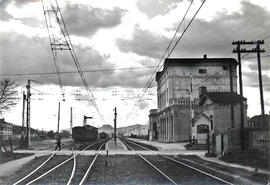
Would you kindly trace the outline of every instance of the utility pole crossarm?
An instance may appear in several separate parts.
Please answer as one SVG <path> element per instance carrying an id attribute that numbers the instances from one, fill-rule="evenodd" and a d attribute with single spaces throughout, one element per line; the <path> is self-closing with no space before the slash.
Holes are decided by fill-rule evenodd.
<path id="1" fill-rule="evenodd" d="M 240 105 L 240 109 L 241 117 L 240 115 L 241 125 L 241 149 L 243 152 L 244 148 L 244 112 L 243 103 L 242 96 L 243 98 L 242 79 L 241 59 L 241 53 L 248 53 L 246 54 L 253 53 L 257 53 L 258 63 L 258 69 L 259 79 L 260 91 L 261 111 L 262 117 L 264 117 L 264 105 L 263 90 L 262 77 L 261 70 L 261 66 L 260 53 L 266 52 L 265 51 L 265 50 L 260 48 L 260 44 L 264 44 L 264 40 L 248 41 L 243 40 L 239 40 L 237 41 L 233 41 L 232 44 L 235 45 L 236 45 L 236 47 L 233 51 L 233 53 L 237 53 L 238 55 L 238 60 L 239 78 L 240 94 L 241 98 Z M 241 45 L 255 45 L 257 46 L 251 49 L 241 48 Z"/>
<path id="2" fill-rule="evenodd" d="M 259 44 L 264 44 L 264 40 L 249 41 L 241 40 L 236 40 L 238 41 L 234 41 L 233 40 L 232 45 L 240 45 L 238 44 L 242 45 L 246 45 Z"/>
<path id="3" fill-rule="evenodd" d="M 256 48 L 250 49 L 252 50 L 248 49 L 240 49 L 240 50 L 237 48 L 236 47 L 233 51 L 233 53 L 254 53 L 261 52 L 265 52 L 265 50 L 263 49 L 259 49 L 259 50 Z"/>

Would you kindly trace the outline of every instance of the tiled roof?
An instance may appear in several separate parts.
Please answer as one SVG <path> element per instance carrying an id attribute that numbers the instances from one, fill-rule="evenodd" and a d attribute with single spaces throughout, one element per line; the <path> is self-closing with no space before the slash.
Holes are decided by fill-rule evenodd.
<path id="1" fill-rule="evenodd" d="M 208 98 L 215 103 L 221 104 L 240 103 L 241 99 L 243 100 L 241 101 L 246 101 L 248 100 L 244 97 L 242 97 L 238 94 L 234 92 L 233 93 L 227 92 L 206 92 L 202 97 L 199 104 L 202 105 L 206 99 L 207 98 Z"/>
<path id="2" fill-rule="evenodd" d="M 257 115 L 253 116 L 253 117 L 249 119 L 249 121 L 258 122 L 260 122 L 262 117 L 262 115 Z M 267 121 L 265 122 L 270 121 L 270 115 L 266 114 L 264 116 L 264 121 Z"/>

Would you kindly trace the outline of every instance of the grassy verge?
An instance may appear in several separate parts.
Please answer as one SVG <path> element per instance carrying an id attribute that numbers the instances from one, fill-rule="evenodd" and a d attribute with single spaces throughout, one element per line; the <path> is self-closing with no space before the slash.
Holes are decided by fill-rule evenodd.
<path id="1" fill-rule="evenodd" d="M 252 151 L 239 152 L 231 153 L 225 155 L 220 158 L 220 160 L 231 163 L 239 164 L 252 167 L 254 168 L 258 168 L 268 170 L 270 170 L 269 157 L 269 153 L 263 153 L 256 150 L 252 150 Z"/>
<path id="2" fill-rule="evenodd" d="M 0 164 L 6 163 L 6 162 L 18 159 L 32 155 L 34 154 L 24 153 L 19 153 L 7 152 L 3 152 L 5 153 L 0 153 Z"/>

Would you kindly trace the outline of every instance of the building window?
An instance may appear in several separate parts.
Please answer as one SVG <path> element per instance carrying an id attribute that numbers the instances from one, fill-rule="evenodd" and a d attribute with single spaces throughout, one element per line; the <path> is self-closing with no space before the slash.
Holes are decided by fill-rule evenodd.
<path id="1" fill-rule="evenodd" d="M 206 74 L 207 72 L 207 70 L 205 69 L 199 69 L 199 74 Z"/>
<path id="2" fill-rule="evenodd" d="M 201 124 L 203 125 L 198 125 L 197 128 L 197 133 L 208 133 L 209 129 L 209 126 L 207 125 Z"/>
<path id="3" fill-rule="evenodd" d="M 167 102 L 169 98 L 168 91 L 168 87 L 166 90 L 167 98 Z"/>

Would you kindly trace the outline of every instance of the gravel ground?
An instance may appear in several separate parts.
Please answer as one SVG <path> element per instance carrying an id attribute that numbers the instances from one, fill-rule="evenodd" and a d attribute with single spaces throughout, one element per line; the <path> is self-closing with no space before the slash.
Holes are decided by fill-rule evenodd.
<path id="1" fill-rule="evenodd" d="M 79 184 L 88 168 L 94 158 L 94 156 L 80 156 L 80 155 L 76 157 L 76 169 L 74 177 L 72 180 L 72 184 L 76 185 Z"/>
<path id="2" fill-rule="evenodd" d="M 131 143 L 128 139 L 124 139 L 122 138 L 119 140 L 123 141 L 123 144 L 126 145 L 128 149 L 128 150 L 132 150 L 127 146 L 129 146 L 132 148 L 137 151 L 140 150 L 138 151 L 147 150 L 143 148 L 136 145 L 137 144 L 142 146 L 147 148 L 153 151 L 158 151 L 158 149 L 152 146 L 145 144 L 132 141 Z M 127 144 L 127 145 L 125 144 L 126 142 Z M 133 143 L 137 143 L 135 144 Z"/>
<path id="3" fill-rule="evenodd" d="M 178 159 L 176 160 L 182 161 L 191 165 L 199 168 L 212 174 L 215 174 L 219 176 L 224 179 L 224 178 L 236 184 L 242 183 L 249 184 L 253 182 L 251 181 L 253 181 L 260 184 L 267 184 L 267 181 L 269 181 L 270 177 L 266 175 L 250 172 L 246 170 L 238 168 L 231 167 L 222 165 L 212 162 L 206 161 L 194 155 L 189 155 L 191 156 L 185 155 L 181 155 L 177 156 L 173 156 L 171 157 Z M 216 171 L 221 171 L 236 177 L 237 178 L 228 178 L 228 176 L 221 175 Z M 251 182 L 246 182 L 240 177 L 250 180 Z M 209 170 L 211 169 L 205 167 L 209 167 L 213 169 L 215 170 Z"/>
<path id="4" fill-rule="evenodd" d="M 107 157 L 108 164 L 106 168 L 105 164 L 106 156 L 99 156 L 93 168 L 88 177 L 87 184 L 106 184 L 110 185 L 117 184 L 128 184 L 132 185 L 143 184 L 171 184 L 168 180 L 162 176 L 154 169 L 137 156 L 125 155 L 115 155 Z"/>
<path id="5" fill-rule="evenodd" d="M 89 175 L 87 184 L 137 184 L 171 184 L 170 182 L 142 159 L 135 155 L 110 155 L 107 157 L 103 155 L 99 155 Z M 252 182 L 257 182 L 265 185 L 270 178 L 266 175 L 262 175 L 249 172 L 246 170 L 225 166 L 212 162 L 206 161 L 196 156 L 177 155 L 179 156 L 170 156 L 176 159 L 183 162 L 226 180 L 235 184 L 253 184 Z M 147 155 L 143 156 L 162 170 L 162 171 L 176 182 L 180 184 L 222 184 L 220 182 L 193 170 L 182 166 L 159 156 Z M 73 159 L 63 166 L 58 168 L 55 173 L 51 173 L 36 183 L 37 184 L 66 184 L 72 171 L 73 163 Z M 17 171 L 14 175 L 5 177 L 0 177 L 0 185 L 12 184 L 32 171 L 47 159 L 50 156 L 37 157 Z M 79 183 L 87 169 L 95 156 L 89 156 L 79 155 L 76 157 L 77 161 L 77 166 L 72 184 L 79 184 Z M 42 172 L 45 172 L 71 156 L 65 156 L 57 155 L 50 160 L 47 165 L 42 168 L 35 176 L 35 177 L 39 176 Z M 102 142 L 90 148 L 93 150 L 98 149 L 101 143 Z M 244 181 L 238 177 L 243 177 L 250 181 Z M 105 166 L 105 162 L 107 159 L 107 166 Z"/>
<path id="6" fill-rule="evenodd" d="M 81 150 L 88 146 L 88 145 L 93 144 L 95 145 L 92 146 L 87 149 L 88 150 L 98 150 L 102 143 L 106 141 L 108 141 L 108 139 L 102 139 L 100 140 L 96 140 L 88 142 L 82 143 L 77 143 L 74 145 L 74 149 L 77 150 Z M 105 150 L 105 144 L 104 144 L 101 149 L 101 150 Z M 97 144 L 95 144 L 93 143 L 96 143 L 97 141 Z"/>
<path id="7" fill-rule="evenodd" d="M 184 166 L 176 163 L 160 156 L 144 156 L 144 157 L 157 167 L 174 181 L 178 184 L 197 184 L 195 185 L 204 184 L 225 184 L 223 183 L 203 174 Z"/>
<path id="8" fill-rule="evenodd" d="M 0 184 L 12 184 L 19 180 L 31 172 L 43 163 L 49 156 L 41 156 L 43 157 L 38 157 L 33 160 L 25 165 L 20 169 L 13 175 L 5 177 L 2 177 L 2 179 L 0 179 Z M 39 176 L 43 173 L 47 171 L 61 162 L 65 160 L 71 156 L 62 156 L 58 155 L 60 156 L 55 156 L 50 160 L 40 169 L 32 176 L 27 179 L 22 183 L 25 184 L 27 180 L 27 182 L 28 182 Z M 61 178 L 66 174 L 64 170 L 62 170 L 64 169 L 68 169 L 70 175 L 70 173 L 72 168 L 63 168 L 63 169 L 58 171 L 61 175 L 56 178 L 55 179 L 54 175 L 49 175 L 48 178 L 45 177 L 41 179 L 41 180 L 37 182 L 43 184 L 48 184 L 48 182 L 52 182 L 55 180 L 57 183 L 56 179 L 58 179 L 58 177 L 62 177 Z M 60 178 L 58 182 L 62 182 Z M 72 162 L 71 166 L 73 164 Z"/>

